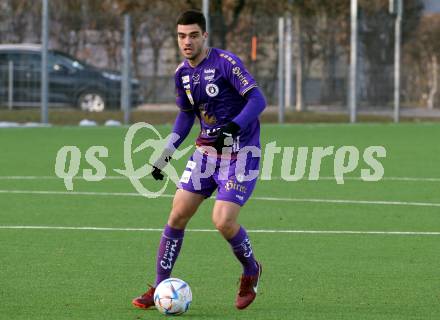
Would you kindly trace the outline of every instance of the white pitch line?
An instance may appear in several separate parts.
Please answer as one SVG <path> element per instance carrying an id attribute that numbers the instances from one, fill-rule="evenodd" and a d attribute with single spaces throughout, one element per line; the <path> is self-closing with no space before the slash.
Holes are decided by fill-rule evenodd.
<path id="1" fill-rule="evenodd" d="M 413 182 L 440 182 L 440 178 L 432 177 L 391 177 L 384 177 L 378 181 L 373 181 L 371 182 L 390 181 Z M 54 176 L 0 176 L 0 180 L 58 180 L 62 181 L 62 179 L 58 177 Z M 336 178 L 332 176 L 323 176 L 316 180 L 310 180 L 306 177 L 294 182 L 314 181 L 312 182 L 319 181 L 336 180 Z M 103 177 L 99 177 L 105 180 L 128 180 L 128 178 L 123 176 L 107 176 Z M 370 182 L 372 181 L 364 180 L 360 177 L 340 177 L 345 180 L 358 181 Z M 280 180 L 284 180 L 279 176 L 274 176 L 269 180 L 264 180 L 260 178 L 262 182 L 263 181 Z M 75 180 L 84 180 L 83 176 L 72 177 Z M 149 175 L 141 178 L 152 180 L 153 178 Z M 180 177 L 176 177 L 177 179 Z"/>
<path id="2" fill-rule="evenodd" d="M 63 179 L 56 176 L 0 176 L 0 180 L 58 180 L 63 181 Z M 120 180 L 128 180 L 128 178 L 124 176 L 105 176 L 103 177 L 97 177 L 97 179 Z M 72 178 L 75 180 L 86 180 L 81 176 L 76 176 Z M 146 178 L 147 179 L 152 179 L 152 177 L 151 176 L 147 176 L 142 178 L 142 179 Z"/>
<path id="3" fill-rule="evenodd" d="M 258 233 L 271 234 L 275 233 L 294 234 L 337 234 L 360 235 L 407 235 L 411 236 L 426 235 L 432 235 L 439 236 L 440 232 L 427 232 L 405 231 L 365 231 L 343 230 L 265 230 L 259 229 L 255 230 L 249 229 L 247 233 Z M 163 232 L 163 228 L 126 228 L 104 227 L 80 227 L 58 226 L 14 226 L 0 226 L 0 229 L 36 230 L 70 230 L 93 231 L 108 231 L 149 232 Z M 187 232 L 218 232 L 214 229 L 186 229 Z"/>
<path id="4" fill-rule="evenodd" d="M 303 198 L 286 198 L 264 197 L 253 197 L 252 199 L 271 201 L 297 202 L 325 203 L 350 204 L 362 204 L 385 205 L 391 205 L 414 206 L 440 207 L 440 203 L 420 202 L 391 201 L 383 201 L 361 200 L 337 199 L 325 199 Z"/>
<path id="5" fill-rule="evenodd" d="M 320 203 L 350 204 L 380 205 L 414 206 L 427 207 L 440 207 L 440 203 L 422 202 L 389 201 L 356 200 L 344 199 L 328 199 L 306 198 L 287 198 L 265 197 L 258 197 L 256 196 L 251 198 L 254 200 L 284 202 L 297 202 Z M 104 192 L 87 192 L 65 191 L 51 191 L 19 190 L 8 190 L 0 189 L 0 194 L 17 194 L 48 195 L 91 196 L 116 196 L 139 197 L 144 197 L 140 194 L 136 193 L 126 193 Z M 163 194 L 159 197 L 171 198 L 175 196 L 171 194 Z"/>
<path id="6" fill-rule="evenodd" d="M 142 197 L 142 195 L 135 193 L 129 193 L 97 192 L 87 192 L 65 191 L 45 191 L 37 190 L 39 191 L 31 190 L 4 190 L 0 189 L 0 194 L 26 194 L 49 195 L 70 195 L 101 196 L 113 196 Z M 174 197 L 174 195 L 163 194 L 159 197 Z"/>
<path id="7" fill-rule="evenodd" d="M 440 178 L 435 178 L 413 177 L 384 177 L 378 181 L 364 180 L 362 178 L 358 177 L 340 177 L 340 179 L 349 180 L 359 181 L 372 182 L 379 182 L 383 180 L 386 181 L 400 181 L 405 182 L 403 181 L 410 182 L 440 182 Z M 335 177 L 327 176 L 322 176 L 324 177 L 319 177 L 319 180 L 336 180 L 336 178 Z M 281 177 L 274 177 L 274 179 L 282 180 L 281 179 Z M 309 181 L 307 178 L 303 180 L 300 181 Z M 309 180 L 312 181 L 314 180 Z"/>

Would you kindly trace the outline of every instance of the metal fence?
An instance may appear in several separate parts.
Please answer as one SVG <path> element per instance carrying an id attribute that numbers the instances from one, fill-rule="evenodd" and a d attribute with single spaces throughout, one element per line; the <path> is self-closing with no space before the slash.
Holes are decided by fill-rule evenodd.
<path id="1" fill-rule="evenodd" d="M 73 107 L 85 110 L 120 109 L 121 104 L 124 51 L 124 14 L 117 10 L 101 12 L 98 7 L 93 9 L 83 1 L 78 1 L 79 7 L 73 10 L 61 1 L 49 1 L 49 50 L 48 62 L 50 107 Z M 287 110 L 347 110 L 349 87 L 350 45 L 350 9 L 347 1 L 347 8 L 336 15 L 332 13 L 306 14 L 298 10 L 292 10 L 285 14 L 283 75 L 286 86 L 283 97 Z M 148 104 L 172 104 L 174 100 L 174 70 L 181 59 L 175 38 L 175 19 L 178 13 L 172 1 L 165 1 L 144 11 L 130 11 L 129 42 L 131 86 L 131 106 L 136 107 Z M 12 46 L 12 44 L 41 43 L 41 7 L 14 8 L 13 1 L 0 3 L 2 9 L 0 59 L 0 104 L 1 108 L 40 106 L 41 52 L 37 46 Z M 211 8 L 210 21 L 210 44 L 233 52 L 239 56 L 257 80 L 264 92 L 270 105 L 278 105 L 279 77 L 277 73 L 279 58 L 278 12 L 271 12 L 248 5 L 237 18 L 231 14 L 220 14 Z M 394 17 L 383 6 L 375 11 L 360 7 L 358 21 L 357 107 L 363 110 L 392 110 L 394 98 Z M 415 5 L 405 8 L 403 24 L 401 90 L 399 96 L 403 107 L 432 108 L 439 106 L 438 79 L 438 52 L 434 46 L 435 38 L 440 38 L 440 28 L 431 28 L 427 36 L 427 26 L 440 25 L 438 15 L 431 15 Z"/>

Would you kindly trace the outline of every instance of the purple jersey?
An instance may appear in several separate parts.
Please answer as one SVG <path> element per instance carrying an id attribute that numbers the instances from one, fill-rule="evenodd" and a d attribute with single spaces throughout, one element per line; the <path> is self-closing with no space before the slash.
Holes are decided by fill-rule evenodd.
<path id="1" fill-rule="evenodd" d="M 229 52 L 215 48 L 209 48 L 207 56 L 195 67 L 190 66 L 187 60 L 180 64 L 175 72 L 176 100 L 177 106 L 183 111 L 194 111 L 199 119 L 201 126 L 201 131 L 196 141 L 197 146 L 211 146 L 216 138 L 215 131 L 220 127 L 232 121 L 242 110 L 248 101 L 243 97 L 248 91 L 257 86 L 255 81 L 245 68 L 239 58 Z M 260 146 L 259 139 L 260 129 L 259 120 L 252 122 L 247 128 L 241 128 L 239 135 L 233 145 L 233 151 L 237 152 L 242 146 Z"/>

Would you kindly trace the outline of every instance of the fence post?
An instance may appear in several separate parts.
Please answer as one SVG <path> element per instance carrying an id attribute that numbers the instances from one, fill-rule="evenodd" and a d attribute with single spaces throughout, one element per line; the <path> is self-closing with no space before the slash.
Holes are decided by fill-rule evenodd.
<path id="1" fill-rule="evenodd" d="M 300 12 L 297 9 L 294 16 L 295 34 L 294 48 L 296 57 L 295 61 L 296 81 L 296 99 L 295 97 L 296 103 L 295 110 L 299 112 L 305 110 L 304 95 L 304 78 L 303 63 L 304 59 L 303 55 L 302 38 L 301 23 L 302 25 Z"/>
<path id="2" fill-rule="evenodd" d="M 203 8 L 203 15 L 205 16 L 206 22 L 206 32 L 208 32 L 208 38 L 206 44 L 208 47 L 210 43 L 210 36 L 209 38 L 210 28 L 210 24 L 209 7 L 209 0 L 203 0 L 202 6 Z"/>
<path id="3" fill-rule="evenodd" d="M 357 103 L 357 44 L 358 22 L 358 0 L 351 0 L 351 39 L 350 62 L 349 100 L 350 123 L 356 123 Z"/>
<path id="4" fill-rule="evenodd" d="M 121 108 L 124 114 L 124 124 L 129 124 L 130 120 L 131 89 L 131 76 L 130 72 L 131 62 L 131 51 L 130 49 L 131 41 L 130 37 L 131 33 L 131 20 L 129 14 L 124 14 L 124 31 L 123 54 L 122 74 L 121 93 Z"/>
<path id="5" fill-rule="evenodd" d="M 13 106 L 13 92 L 14 88 L 13 86 L 14 76 L 14 72 L 13 74 L 14 68 L 13 61 L 9 61 L 8 66 L 8 109 L 11 110 L 12 110 Z"/>
<path id="6" fill-rule="evenodd" d="M 49 19 L 49 11 L 48 0 L 43 0 L 42 15 L 42 36 L 41 59 L 41 114 L 41 121 L 44 125 L 48 123 L 48 84 L 49 80 L 48 67 L 48 41 Z"/>
<path id="7" fill-rule="evenodd" d="M 292 90 L 292 17 L 290 13 L 288 13 L 286 19 L 286 27 L 285 50 L 285 78 L 286 76 L 285 83 L 285 105 L 288 109 L 292 108 L 292 94 L 291 96 Z"/>
<path id="8" fill-rule="evenodd" d="M 397 123 L 399 122 L 400 114 L 400 85 L 401 63 L 401 30 L 403 10 L 403 0 L 397 0 L 396 6 L 398 7 L 393 9 L 397 9 L 395 21 L 395 50 L 394 73 L 394 122 Z"/>
<path id="9" fill-rule="evenodd" d="M 278 123 L 284 123 L 285 114 L 284 83 L 284 27 L 284 18 L 280 17 L 278 20 L 278 102 L 279 106 L 278 117 Z"/>

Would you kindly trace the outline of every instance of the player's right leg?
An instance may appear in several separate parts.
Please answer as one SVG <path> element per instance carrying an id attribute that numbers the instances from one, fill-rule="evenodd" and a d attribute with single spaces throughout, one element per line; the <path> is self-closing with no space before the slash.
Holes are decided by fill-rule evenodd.
<path id="1" fill-rule="evenodd" d="M 164 229 L 157 254 L 156 277 L 155 285 L 170 277 L 175 262 L 179 254 L 183 241 L 185 228 L 187 224 L 205 198 L 203 195 L 195 193 L 182 189 L 178 189 L 175 194 L 172 209 L 167 224 Z"/>
<path id="2" fill-rule="evenodd" d="M 181 189 L 178 189 L 175 194 L 172 209 L 162 235 L 157 255 L 156 272 L 156 278 L 155 285 L 150 287 L 144 294 L 132 300 L 133 305 L 139 308 L 147 309 L 155 305 L 153 299 L 155 288 L 161 281 L 170 277 L 173 268 L 183 242 L 184 234 L 184 230 L 188 222 L 195 213 L 206 196 Z"/>

